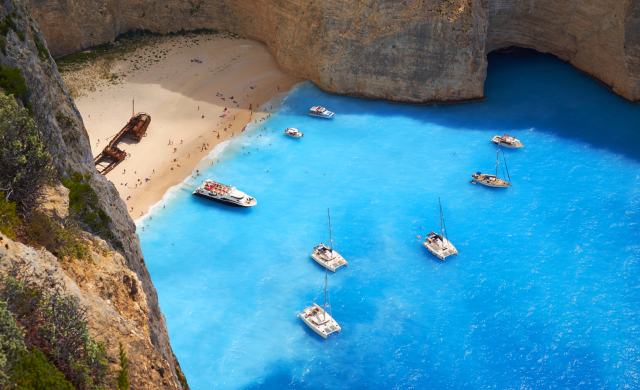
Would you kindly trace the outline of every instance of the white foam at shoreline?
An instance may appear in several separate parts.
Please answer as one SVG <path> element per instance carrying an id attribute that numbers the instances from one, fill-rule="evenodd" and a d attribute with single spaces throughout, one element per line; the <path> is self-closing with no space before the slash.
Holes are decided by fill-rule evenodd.
<path id="1" fill-rule="evenodd" d="M 160 201 L 150 207 L 147 214 L 135 220 L 134 223 L 138 226 L 146 221 L 155 211 L 163 208 L 168 202 L 177 197 L 179 191 L 185 188 L 185 184 L 189 184 L 189 180 L 192 179 L 197 175 L 196 171 L 203 170 L 208 167 L 203 164 L 206 162 L 217 160 L 231 142 L 227 140 L 215 146 L 213 150 L 198 163 L 190 175 L 185 178 L 181 183 L 169 188 Z"/>
<path id="2" fill-rule="evenodd" d="M 224 151 L 230 144 L 232 140 L 226 140 L 215 146 L 213 150 L 198 163 L 190 175 L 185 178 L 181 183 L 172 187 L 167 190 L 162 199 L 155 204 L 149 207 L 148 213 L 133 221 L 138 227 L 145 222 L 155 211 L 163 208 L 168 202 L 177 197 L 179 191 L 184 189 L 186 184 L 190 184 L 190 180 L 194 180 L 194 176 L 197 176 L 196 171 L 203 171 L 213 165 L 209 162 L 217 161 Z M 276 94 L 268 101 L 262 105 L 265 107 L 275 106 L 275 109 L 268 109 L 262 112 L 273 115 L 277 113 L 282 109 L 282 105 L 290 93 L 303 86 L 307 82 L 302 82 L 293 86 L 289 91 Z M 260 128 L 260 122 L 249 122 L 245 133 L 249 133 Z M 240 137 L 233 140 L 240 140 Z"/>

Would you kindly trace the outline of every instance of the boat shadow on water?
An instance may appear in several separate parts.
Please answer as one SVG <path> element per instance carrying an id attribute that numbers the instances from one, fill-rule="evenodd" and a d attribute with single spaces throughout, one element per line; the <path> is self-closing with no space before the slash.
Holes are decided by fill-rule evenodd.
<path id="1" fill-rule="evenodd" d="M 253 207 L 244 207 L 232 205 L 225 204 L 215 201 L 196 196 L 192 196 L 191 198 L 193 202 L 196 202 L 200 205 L 210 208 L 220 209 L 233 214 L 244 215 L 251 214 Z"/>

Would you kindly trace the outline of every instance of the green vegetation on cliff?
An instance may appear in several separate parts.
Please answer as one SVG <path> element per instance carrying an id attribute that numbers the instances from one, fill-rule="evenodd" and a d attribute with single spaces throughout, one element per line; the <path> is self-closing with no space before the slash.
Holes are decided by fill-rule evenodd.
<path id="1" fill-rule="evenodd" d="M 39 211 L 35 211 L 30 217 L 28 221 L 22 229 L 21 241 L 26 244 L 35 247 L 44 247 L 61 261 L 77 259 L 86 260 L 90 260 L 90 252 L 89 247 L 80 236 L 76 228 L 70 227 L 64 228 L 56 224 L 46 215 Z"/>
<path id="2" fill-rule="evenodd" d="M 38 130 L 33 120 L 25 109 L 20 109 L 13 97 L 0 93 L 0 191 L 6 192 L 8 200 L 16 203 L 18 215 L 24 216 L 28 210 L 34 210 L 40 189 L 44 185 L 50 183 L 54 175 L 51 156 L 46 150 L 42 135 Z M 0 87 L 2 79 L 2 69 L 0 69 Z"/>
<path id="3" fill-rule="evenodd" d="M 129 390 L 130 386 L 128 375 L 128 365 L 129 365 L 125 350 L 121 342 L 119 344 L 119 351 L 120 365 L 121 369 L 118 374 L 117 385 L 118 390 Z"/>
<path id="4" fill-rule="evenodd" d="M 70 190 L 69 199 L 70 204 L 69 209 L 72 215 L 85 225 L 93 232 L 104 238 L 117 248 L 122 249 L 122 244 L 112 232 L 109 228 L 111 219 L 107 213 L 98 205 L 98 197 L 95 191 L 91 186 L 90 182 L 91 178 L 90 174 L 82 175 L 74 171 L 69 179 L 61 178 L 62 184 Z"/>
<path id="5" fill-rule="evenodd" d="M 42 289 L 35 281 L 32 275 L 19 268 L 11 270 L 13 276 L 0 273 L 0 300 L 23 329 L 24 346 L 32 351 L 32 356 L 25 362 L 21 359 L 25 356 L 14 352 L 4 365 L 10 369 L 13 382 L 22 382 L 25 386 L 20 389 L 63 389 L 92 390 L 105 389 L 108 364 L 105 357 L 106 353 L 104 344 L 98 342 L 89 335 L 86 323 L 86 310 L 80 307 L 75 297 L 66 295 L 60 281 L 50 278 L 44 281 L 43 285 L 53 286 L 51 290 Z M 47 351 L 45 359 L 59 370 L 73 387 L 69 387 L 55 373 L 53 369 L 42 364 L 42 357 L 37 353 L 35 347 Z M 58 387 L 33 386 L 33 382 L 40 383 L 48 378 L 54 382 L 49 383 Z M 12 338 L 14 344 L 18 343 L 20 338 L 14 332 Z"/>
<path id="6" fill-rule="evenodd" d="M 6 236 L 11 239 L 16 239 L 15 230 L 22 225 L 22 220 L 18 216 L 16 212 L 16 204 L 7 200 L 4 193 L 0 191 L 0 232 Z"/>
<path id="7" fill-rule="evenodd" d="M 31 354 L 25 355 L 22 360 L 16 364 L 16 373 L 12 379 L 15 384 L 15 390 L 74 390 L 73 386 L 65 377 L 52 363 L 48 362 L 44 354 L 39 350 L 34 348 Z"/>

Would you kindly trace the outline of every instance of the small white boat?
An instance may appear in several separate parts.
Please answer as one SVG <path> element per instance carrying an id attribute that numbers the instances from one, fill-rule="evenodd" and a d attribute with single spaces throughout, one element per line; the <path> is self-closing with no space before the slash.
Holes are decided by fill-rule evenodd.
<path id="1" fill-rule="evenodd" d="M 328 118 L 330 119 L 334 117 L 335 113 L 327 110 L 327 109 L 320 106 L 315 106 L 310 109 L 310 111 L 309 115 L 324 118 Z"/>
<path id="2" fill-rule="evenodd" d="M 314 247 L 314 253 L 311 254 L 312 259 L 322 266 L 331 271 L 335 273 L 336 269 L 343 265 L 346 267 L 348 264 L 346 260 L 335 250 L 333 248 L 332 230 L 329 211 L 328 209 L 329 228 L 330 240 L 330 247 L 327 247 L 325 244 L 321 243 L 318 246 Z"/>
<path id="3" fill-rule="evenodd" d="M 339 325 L 331 315 L 323 308 L 315 303 L 312 306 L 305 308 L 303 312 L 298 315 L 303 321 L 307 325 L 319 335 L 326 339 L 327 339 L 328 335 L 335 332 L 341 332 L 341 329 Z"/>
<path id="4" fill-rule="evenodd" d="M 423 245 L 430 252 L 444 262 L 447 256 L 458 255 L 458 252 L 454 245 L 448 240 L 446 232 L 446 227 L 444 219 L 439 197 L 440 210 L 441 234 L 438 234 L 433 231 L 426 236 Z"/>
<path id="5" fill-rule="evenodd" d="M 347 266 L 348 264 L 346 260 L 336 251 L 322 243 L 314 248 L 314 253 L 310 255 L 314 261 L 331 271 L 334 272 L 341 266 Z"/>
<path id="6" fill-rule="evenodd" d="M 294 138 L 300 138 L 304 136 L 305 135 L 298 130 L 294 128 L 288 128 L 283 132 L 287 135 Z"/>
<path id="7" fill-rule="evenodd" d="M 503 152 L 503 158 L 505 162 L 506 176 L 509 177 L 509 182 L 506 181 L 497 177 L 498 173 L 499 159 L 500 147 L 498 146 L 496 165 L 496 175 L 484 174 L 480 172 L 476 172 L 471 175 L 474 180 L 470 181 L 474 184 L 478 183 L 488 187 L 497 188 L 507 188 L 512 186 L 510 182 L 510 177 L 506 163 L 506 159 Z"/>
<path id="8" fill-rule="evenodd" d="M 521 142 L 521 141 L 507 134 L 503 134 L 505 135 L 503 136 L 496 135 L 490 140 L 495 144 L 509 148 L 523 148 L 524 146 Z"/>
<path id="9" fill-rule="evenodd" d="M 252 207 L 257 204 L 257 200 L 240 191 L 233 187 L 210 180 L 205 180 L 200 187 L 196 188 L 192 195 L 201 197 L 221 203 L 238 207 Z"/>

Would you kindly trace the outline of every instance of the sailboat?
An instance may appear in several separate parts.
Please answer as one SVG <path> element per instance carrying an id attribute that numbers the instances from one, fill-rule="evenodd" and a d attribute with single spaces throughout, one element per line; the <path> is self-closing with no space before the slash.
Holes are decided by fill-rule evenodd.
<path id="1" fill-rule="evenodd" d="M 331 307 L 330 304 L 328 305 L 328 268 L 325 268 L 325 280 L 324 303 L 322 307 L 318 305 L 314 302 L 312 306 L 305 308 L 302 313 L 298 314 L 298 315 L 303 321 L 306 324 L 319 335 L 326 339 L 327 339 L 328 335 L 335 332 L 341 332 L 341 328 L 332 316 L 331 312 L 327 313 L 327 305 L 331 311 Z"/>
<path id="2" fill-rule="evenodd" d="M 506 158 L 505 161 L 506 174 L 509 179 L 509 182 L 508 182 L 497 177 L 498 173 L 499 157 L 500 152 L 500 148 L 498 145 L 497 155 L 496 166 L 495 164 L 496 171 L 495 175 L 488 174 L 484 174 L 480 172 L 473 173 L 472 176 L 473 180 L 470 182 L 474 184 L 479 183 L 486 186 L 496 188 L 506 188 L 511 187 L 510 178 L 506 164 Z M 503 154 L 503 160 L 504 158 L 504 152 Z"/>
<path id="3" fill-rule="evenodd" d="M 348 263 L 337 251 L 333 249 L 332 229 L 331 224 L 329 210 L 328 208 L 329 227 L 330 241 L 330 245 L 328 248 L 325 244 L 321 243 L 318 246 L 314 247 L 314 253 L 311 254 L 312 259 L 327 269 L 335 272 L 337 268 L 344 265 L 346 267 Z"/>
<path id="4" fill-rule="evenodd" d="M 446 232 L 446 227 L 444 220 L 440 199 L 440 196 L 439 198 L 441 234 L 438 234 L 433 231 L 426 236 L 423 245 L 426 248 L 434 255 L 444 262 L 449 255 L 458 255 L 458 252 L 454 245 L 448 240 L 448 236 Z"/>

